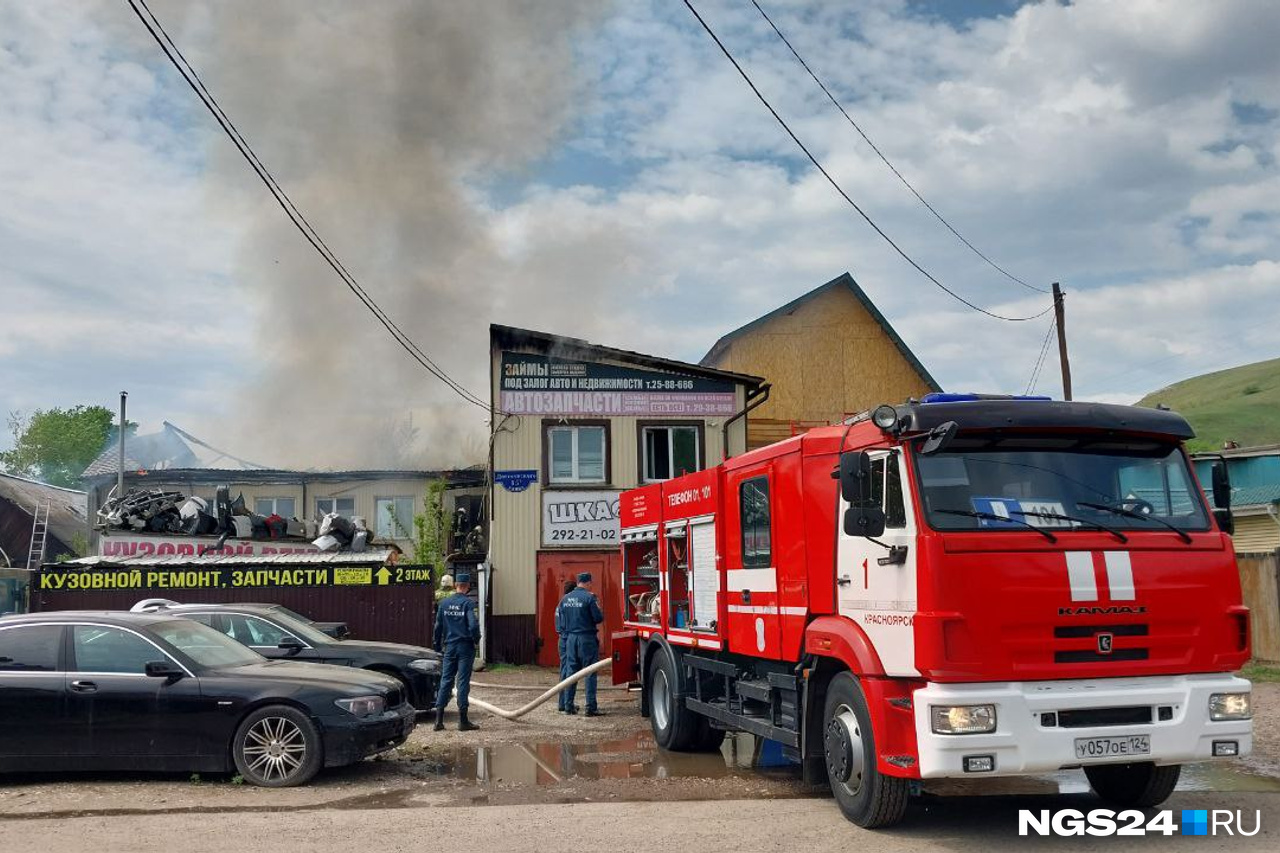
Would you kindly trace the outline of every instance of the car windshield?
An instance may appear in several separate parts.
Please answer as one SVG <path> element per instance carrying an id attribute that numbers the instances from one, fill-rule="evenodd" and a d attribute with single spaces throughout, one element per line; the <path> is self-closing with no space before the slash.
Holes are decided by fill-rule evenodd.
<path id="1" fill-rule="evenodd" d="M 312 646 L 333 644 L 336 640 L 314 628 L 310 623 L 285 612 L 283 608 L 278 608 L 272 611 L 271 617 L 280 627 L 285 629 L 299 639 Z"/>
<path id="2" fill-rule="evenodd" d="M 941 453 L 914 456 L 922 500 L 930 525 L 937 530 L 1026 530 L 1027 526 L 1066 530 L 1098 527 L 1137 530 L 1208 530 L 1205 505 L 1179 445 L 1139 438 L 1109 437 L 1088 439 L 1077 436 L 1003 436 L 983 434 L 961 435 L 956 437 Z"/>
<path id="3" fill-rule="evenodd" d="M 237 666 L 266 661 L 263 657 L 209 626 L 188 619 L 176 619 L 150 626 L 152 632 L 203 667 L 217 668 Z"/>

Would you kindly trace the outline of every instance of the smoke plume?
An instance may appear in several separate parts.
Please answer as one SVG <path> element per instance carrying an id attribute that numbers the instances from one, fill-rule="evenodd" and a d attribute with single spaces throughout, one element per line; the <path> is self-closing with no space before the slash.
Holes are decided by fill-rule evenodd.
<path id="1" fill-rule="evenodd" d="M 482 399 L 488 399 L 488 324 L 511 292 L 525 286 L 524 272 L 497 252 L 485 211 L 466 190 L 469 179 L 516 170 L 541 156 L 565 129 L 584 93 L 575 75 L 573 38 L 597 18 L 601 4 L 587 0 L 528 0 L 524 2 L 307 2 L 220 2 L 204 7 L 154 5 L 201 75 L 261 158 L 349 269 L 408 335 L 440 365 Z M 477 463 L 484 460 L 487 412 L 465 403 L 407 357 L 290 224 L 226 139 L 210 137 L 211 203 L 234 210 L 247 226 L 226 308 L 259 318 L 254 374 L 225 422 L 207 427 L 226 445 L 252 458 L 287 467 L 426 467 Z"/>

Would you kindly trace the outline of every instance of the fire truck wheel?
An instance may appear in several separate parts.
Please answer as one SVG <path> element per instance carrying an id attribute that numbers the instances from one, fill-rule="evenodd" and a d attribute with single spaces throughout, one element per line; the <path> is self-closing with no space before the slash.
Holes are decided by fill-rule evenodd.
<path id="1" fill-rule="evenodd" d="M 1147 808 L 1159 805 L 1171 795 L 1180 777 L 1181 765 L 1159 766 L 1149 763 L 1123 764 L 1091 766 L 1085 767 L 1085 773 L 1095 793 L 1110 804 L 1126 808 Z"/>
<path id="2" fill-rule="evenodd" d="M 828 687 L 824 711 L 824 747 L 826 767 L 832 792 L 844 816 L 850 821 L 864 828 L 889 827 L 902 819 L 910 793 L 908 780 L 881 774 L 877 767 L 874 735 L 865 698 L 855 678 L 845 671 L 834 676 Z"/>
<path id="3" fill-rule="evenodd" d="M 675 669 L 668 656 L 660 651 L 654 655 L 650 664 L 646 688 L 649 692 L 650 720 L 655 740 L 662 749 L 679 752 L 697 751 L 703 718 L 676 701 L 677 679 Z"/>

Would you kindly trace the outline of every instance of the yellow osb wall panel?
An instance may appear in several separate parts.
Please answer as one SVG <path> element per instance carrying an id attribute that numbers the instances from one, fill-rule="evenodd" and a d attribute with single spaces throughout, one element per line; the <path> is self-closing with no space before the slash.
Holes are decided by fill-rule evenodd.
<path id="1" fill-rule="evenodd" d="M 730 344 L 715 366 L 723 369 L 763 376 L 774 386 L 769 401 L 752 412 L 752 419 L 839 421 L 847 413 L 858 412 L 884 402 L 899 402 L 910 396 L 921 396 L 930 390 L 882 328 L 849 290 L 834 287 L 785 315 L 779 316 Z"/>

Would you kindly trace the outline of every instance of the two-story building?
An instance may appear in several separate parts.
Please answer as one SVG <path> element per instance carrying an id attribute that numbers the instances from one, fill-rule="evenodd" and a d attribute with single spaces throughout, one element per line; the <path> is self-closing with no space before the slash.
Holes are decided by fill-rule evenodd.
<path id="1" fill-rule="evenodd" d="M 761 378 L 594 344 L 583 340 L 493 324 L 490 343 L 493 426 L 491 450 L 490 584 L 487 653 L 491 659 L 552 665 L 557 661 L 553 611 L 563 593 L 563 583 L 583 570 L 593 574 L 596 592 L 606 612 L 606 630 L 601 633 L 608 654 L 608 624 L 620 625 L 618 497 L 622 490 L 704 468 L 746 449 L 747 409 L 762 398 L 766 386 Z"/>

